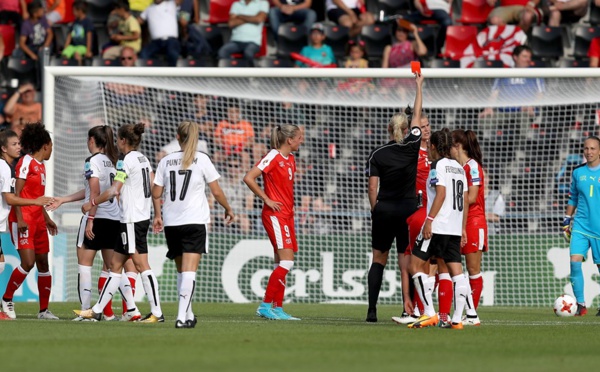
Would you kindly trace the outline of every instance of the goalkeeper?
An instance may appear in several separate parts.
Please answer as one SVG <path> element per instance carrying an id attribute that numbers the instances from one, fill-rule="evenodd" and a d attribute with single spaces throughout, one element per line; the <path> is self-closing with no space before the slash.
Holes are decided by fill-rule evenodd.
<path id="1" fill-rule="evenodd" d="M 570 243 L 570 278 L 574 294 L 578 304 L 575 316 L 583 316 L 587 314 L 584 295 L 584 281 L 582 269 L 582 262 L 587 257 L 588 251 L 591 247 L 593 260 L 600 270 L 600 139 L 594 135 L 586 139 L 584 143 L 584 155 L 586 163 L 576 167 L 572 173 L 572 178 L 570 190 L 570 196 L 562 226 L 565 237 Z M 600 317 L 600 308 L 596 315 Z"/>

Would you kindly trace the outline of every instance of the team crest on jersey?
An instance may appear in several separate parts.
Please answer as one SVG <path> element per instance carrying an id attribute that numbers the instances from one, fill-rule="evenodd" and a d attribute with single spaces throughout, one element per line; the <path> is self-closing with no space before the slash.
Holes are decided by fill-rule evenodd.
<path id="1" fill-rule="evenodd" d="M 413 135 L 418 136 L 421 134 L 421 130 L 417 127 L 413 127 L 415 128 L 412 128 L 411 132 Z"/>
<path id="2" fill-rule="evenodd" d="M 118 160 L 116 165 L 116 169 L 119 170 L 123 170 L 124 164 L 123 160 Z"/>
<path id="3" fill-rule="evenodd" d="M 35 172 L 38 172 L 39 171 L 39 167 L 37 166 L 35 166 L 34 169 Z"/>
<path id="4" fill-rule="evenodd" d="M 279 162 L 280 167 L 284 167 L 284 162 L 282 161 Z"/>
<path id="5" fill-rule="evenodd" d="M 583 176 L 580 176 L 579 180 L 582 181 L 586 181 L 586 175 L 581 175 Z"/>

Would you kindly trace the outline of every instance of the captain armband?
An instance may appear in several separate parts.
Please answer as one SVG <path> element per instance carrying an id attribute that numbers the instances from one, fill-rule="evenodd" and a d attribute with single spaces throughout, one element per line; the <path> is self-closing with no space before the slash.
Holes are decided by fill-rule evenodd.
<path id="1" fill-rule="evenodd" d="M 124 183 L 127 177 L 128 177 L 126 173 L 122 171 L 117 171 L 115 178 L 114 176 L 114 181 L 118 181 L 122 183 Z"/>

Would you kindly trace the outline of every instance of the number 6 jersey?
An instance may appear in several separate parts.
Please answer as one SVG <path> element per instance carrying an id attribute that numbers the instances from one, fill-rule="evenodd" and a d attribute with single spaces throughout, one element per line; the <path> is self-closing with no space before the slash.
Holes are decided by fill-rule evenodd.
<path id="1" fill-rule="evenodd" d="M 446 158 L 442 158 L 432 163 L 431 168 L 427 182 L 427 212 L 429 213 L 436 195 L 436 186 L 444 186 L 446 191 L 446 196 L 443 204 L 432 223 L 432 233 L 442 235 L 447 235 L 462 236 L 462 231 L 464 204 L 464 194 L 467 190 L 467 182 L 464 170 L 458 162 L 452 159 Z"/>
<path id="2" fill-rule="evenodd" d="M 165 156 L 158 165 L 154 181 L 155 185 L 164 187 L 163 221 L 165 226 L 179 226 L 193 224 L 208 224 L 210 220 L 210 211 L 206 196 L 206 185 L 219 179 L 220 175 L 215 168 L 208 155 L 198 151 L 191 165 L 186 170 L 182 169 L 183 152 L 179 151 Z"/>
<path id="3" fill-rule="evenodd" d="M 124 155 L 120 156 L 116 166 L 117 173 L 114 180 L 123 183 L 119 197 L 119 203 L 121 210 L 121 223 L 132 223 L 149 220 L 151 211 L 151 178 L 152 168 L 148 159 L 141 153 L 137 151 L 132 151 Z"/>

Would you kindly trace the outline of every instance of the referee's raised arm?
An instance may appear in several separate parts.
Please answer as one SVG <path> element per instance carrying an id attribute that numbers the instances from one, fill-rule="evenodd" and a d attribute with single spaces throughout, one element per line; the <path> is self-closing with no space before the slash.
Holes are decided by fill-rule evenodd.
<path id="1" fill-rule="evenodd" d="M 411 122 L 411 128 L 416 127 L 420 127 L 421 123 L 422 107 L 422 91 L 424 78 L 422 74 L 415 74 L 415 77 L 417 88 L 414 105 L 413 114 Z"/>

